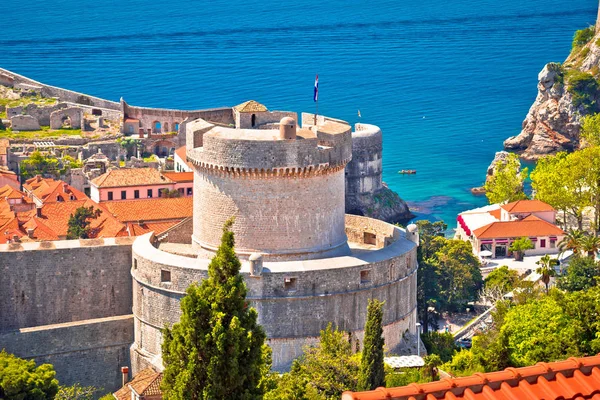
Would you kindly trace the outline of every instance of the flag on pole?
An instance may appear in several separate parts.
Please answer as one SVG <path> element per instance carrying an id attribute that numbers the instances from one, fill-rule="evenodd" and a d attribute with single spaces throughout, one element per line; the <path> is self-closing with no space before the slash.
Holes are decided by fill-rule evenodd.
<path id="1" fill-rule="evenodd" d="M 361 118 L 361 114 L 359 109 L 358 112 L 358 117 Z"/>
<path id="2" fill-rule="evenodd" d="M 318 73 L 316 76 L 314 88 L 314 102 L 317 102 L 318 100 Z"/>

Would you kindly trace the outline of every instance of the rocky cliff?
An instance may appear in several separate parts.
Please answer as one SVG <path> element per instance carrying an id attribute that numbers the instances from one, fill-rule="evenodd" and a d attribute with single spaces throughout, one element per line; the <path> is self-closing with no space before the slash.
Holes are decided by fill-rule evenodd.
<path id="1" fill-rule="evenodd" d="M 592 26 L 576 33 L 571 54 L 563 64 L 555 63 L 548 63 L 538 75 L 538 94 L 524 121 L 519 135 L 508 138 L 504 143 L 505 149 L 521 153 L 521 157 L 526 160 L 536 160 L 542 156 L 560 151 L 569 151 L 579 148 L 581 121 L 584 116 L 600 111 L 598 99 L 600 99 L 600 32 Z"/>

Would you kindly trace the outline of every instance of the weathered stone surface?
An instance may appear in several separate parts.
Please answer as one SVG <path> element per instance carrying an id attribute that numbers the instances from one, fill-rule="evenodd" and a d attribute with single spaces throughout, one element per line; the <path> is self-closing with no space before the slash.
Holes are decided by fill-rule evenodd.
<path id="1" fill-rule="evenodd" d="M 560 64 L 554 63 L 548 63 L 538 75 L 538 94 L 525 119 L 520 133 L 505 140 L 504 145 L 505 149 L 521 153 L 521 158 L 527 160 L 536 160 L 544 155 L 551 154 L 561 151 L 571 151 L 579 147 L 581 123 L 581 118 L 590 112 L 582 106 L 576 107 L 573 103 L 573 96 L 567 89 L 564 82 L 565 78 Z M 600 48 L 597 43 L 600 38 L 600 33 L 597 29 L 596 36 L 580 49 L 572 52 L 564 63 L 564 68 L 571 69 L 598 75 L 597 69 L 600 65 Z M 596 99 L 600 96 L 598 92 Z"/>
<path id="2" fill-rule="evenodd" d="M 16 115 L 10 118 L 11 122 L 11 126 L 12 130 L 19 131 L 31 131 L 40 130 L 40 126 L 37 120 L 33 117 L 29 115 Z"/>
<path id="3" fill-rule="evenodd" d="M 50 129 L 61 129 L 63 126 L 66 120 L 69 120 L 68 124 L 70 128 L 77 129 L 82 129 L 84 126 L 84 122 L 83 109 L 76 107 L 71 107 L 53 111 L 50 115 Z"/>

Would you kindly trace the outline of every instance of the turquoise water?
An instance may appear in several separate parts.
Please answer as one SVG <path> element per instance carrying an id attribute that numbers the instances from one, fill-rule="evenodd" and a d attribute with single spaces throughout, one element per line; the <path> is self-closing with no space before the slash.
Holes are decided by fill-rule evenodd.
<path id="1" fill-rule="evenodd" d="M 314 112 L 312 93 L 315 73 L 320 74 L 320 113 L 357 123 L 360 109 L 362 122 L 378 124 L 384 132 L 384 180 L 416 209 L 419 216 L 453 222 L 458 212 L 486 203 L 484 198 L 471 196 L 469 189 L 482 183 L 488 165 L 506 137 L 517 134 L 536 93 L 537 74 L 546 62 L 565 60 L 574 31 L 595 22 L 597 0 L 483 0 L 399 2 L 386 0 L 309 2 L 235 1 L 194 2 L 178 0 L 86 2 L 73 0 L 25 2 L 9 0 L 1 7 L 4 27 L 0 42 L 0 66 L 44 82 L 118 101 L 122 95 L 130 104 L 157 107 L 195 109 L 238 104 L 251 98 L 273 109 Z M 397 175 L 399 169 L 417 169 L 417 175 Z"/>

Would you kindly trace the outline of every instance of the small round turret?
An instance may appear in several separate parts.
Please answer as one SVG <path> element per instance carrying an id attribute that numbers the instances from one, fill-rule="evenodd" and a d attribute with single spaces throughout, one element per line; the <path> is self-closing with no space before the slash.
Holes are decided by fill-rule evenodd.
<path id="1" fill-rule="evenodd" d="M 283 117 L 280 122 L 280 139 L 292 140 L 296 138 L 296 122 L 293 118 L 289 117 Z"/>

